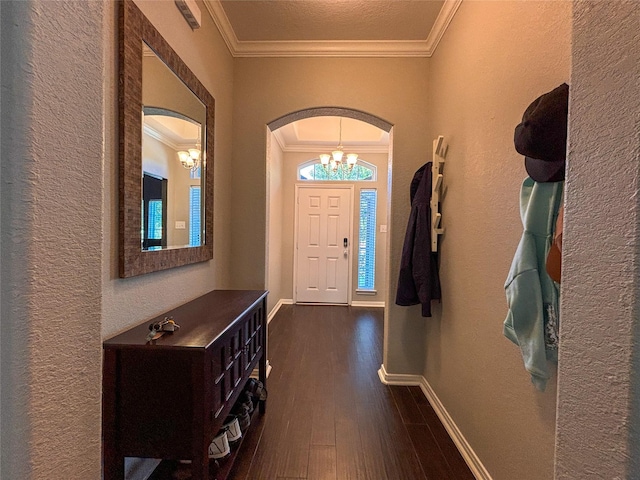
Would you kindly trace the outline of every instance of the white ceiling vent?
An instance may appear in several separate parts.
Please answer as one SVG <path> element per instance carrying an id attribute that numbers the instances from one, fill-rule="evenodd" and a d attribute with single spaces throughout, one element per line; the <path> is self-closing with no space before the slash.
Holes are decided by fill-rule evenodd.
<path id="1" fill-rule="evenodd" d="M 197 5 L 195 0 L 175 0 L 175 3 L 183 15 L 187 22 L 193 30 L 200 28 L 201 24 L 201 11 Z"/>

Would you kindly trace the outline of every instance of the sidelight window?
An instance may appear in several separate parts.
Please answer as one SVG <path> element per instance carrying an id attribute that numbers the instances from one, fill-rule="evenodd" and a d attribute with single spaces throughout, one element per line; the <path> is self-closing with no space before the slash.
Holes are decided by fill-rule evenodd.
<path id="1" fill-rule="evenodd" d="M 163 227 L 163 217 L 162 200 L 150 200 L 148 208 L 148 225 L 149 230 L 148 239 L 162 239 Z"/>
<path id="2" fill-rule="evenodd" d="M 359 234 L 358 253 L 358 290 L 365 291 L 375 291 L 375 254 L 376 232 L 376 219 L 377 193 L 376 189 L 361 189 L 360 194 Z"/>
<path id="3" fill-rule="evenodd" d="M 201 190 L 200 186 L 190 186 L 190 213 L 189 236 L 189 246 L 201 246 Z"/>

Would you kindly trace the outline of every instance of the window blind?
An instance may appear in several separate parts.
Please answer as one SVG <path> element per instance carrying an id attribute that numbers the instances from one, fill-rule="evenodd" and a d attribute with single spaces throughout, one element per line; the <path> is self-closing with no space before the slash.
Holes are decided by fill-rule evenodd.
<path id="1" fill-rule="evenodd" d="M 376 217 L 377 191 L 374 189 L 361 189 L 360 194 L 359 242 L 358 247 L 358 289 L 363 290 L 374 290 L 375 286 L 375 254 L 376 232 Z"/>
<path id="2" fill-rule="evenodd" d="M 201 188 L 198 186 L 190 186 L 190 213 L 189 236 L 189 246 L 201 246 Z"/>

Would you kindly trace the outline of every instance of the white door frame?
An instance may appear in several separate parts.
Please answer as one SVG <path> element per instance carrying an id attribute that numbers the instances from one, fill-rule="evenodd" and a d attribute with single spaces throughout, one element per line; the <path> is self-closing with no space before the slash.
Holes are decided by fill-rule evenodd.
<path id="1" fill-rule="evenodd" d="M 349 225 L 349 233 L 350 243 L 349 248 L 347 290 L 347 305 L 351 305 L 353 285 L 352 286 L 353 254 L 353 245 L 356 243 L 353 236 L 354 212 L 354 185 L 332 184 L 323 184 L 307 183 L 305 184 L 295 183 L 295 200 L 294 223 L 294 254 L 293 277 L 293 302 L 297 304 L 297 281 L 298 259 L 298 225 L 299 203 L 299 193 L 300 189 L 340 189 L 349 190 L 350 200 L 349 216 L 350 220 Z M 322 305 L 328 305 L 328 303 L 322 303 Z"/>

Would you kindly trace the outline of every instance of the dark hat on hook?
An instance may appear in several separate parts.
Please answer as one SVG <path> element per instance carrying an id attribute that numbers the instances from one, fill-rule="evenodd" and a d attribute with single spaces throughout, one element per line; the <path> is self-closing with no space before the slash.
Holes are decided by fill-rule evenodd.
<path id="1" fill-rule="evenodd" d="M 537 182 L 555 182 L 564 180 L 566 153 L 569 85 L 565 83 L 551 91 L 540 96 L 529 105 L 523 115 L 522 122 L 515 128 L 514 141 L 516 151 L 525 156 L 525 167 L 530 177 Z"/>

